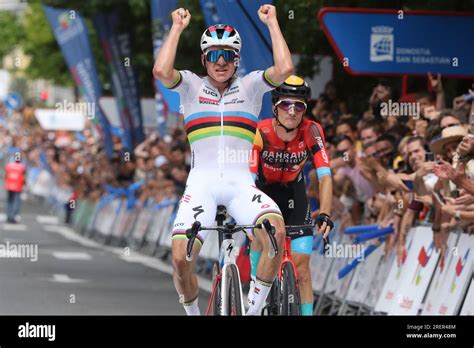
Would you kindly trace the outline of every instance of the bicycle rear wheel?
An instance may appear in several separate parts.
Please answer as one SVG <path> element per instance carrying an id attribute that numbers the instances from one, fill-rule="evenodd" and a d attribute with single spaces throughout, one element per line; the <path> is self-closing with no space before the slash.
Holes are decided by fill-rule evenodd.
<path id="1" fill-rule="evenodd" d="M 273 283 L 269 294 L 267 298 L 267 303 L 265 308 L 267 316 L 274 316 L 279 315 L 279 283 L 278 278 L 276 278 Z"/>
<path id="2" fill-rule="evenodd" d="M 233 264 L 230 264 L 227 269 L 226 281 L 227 299 L 227 311 L 224 315 L 243 315 L 242 301 L 241 296 L 240 282 L 238 274 L 237 266 Z"/>
<path id="3" fill-rule="evenodd" d="M 299 290 L 293 267 L 291 263 L 287 262 L 284 266 L 282 272 L 282 277 L 280 287 L 280 314 L 290 316 L 300 316 L 301 314 L 300 297 Z"/>
<path id="4" fill-rule="evenodd" d="M 215 262 L 212 271 L 212 284 L 213 282 L 215 288 L 212 299 L 210 314 L 213 315 L 221 315 L 221 279 L 219 278 L 220 272 L 220 268 L 218 262 Z"/>

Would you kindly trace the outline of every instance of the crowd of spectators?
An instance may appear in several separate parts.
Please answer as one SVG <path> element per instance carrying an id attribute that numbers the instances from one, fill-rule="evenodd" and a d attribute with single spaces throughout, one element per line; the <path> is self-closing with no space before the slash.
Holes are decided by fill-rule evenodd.
<path id="1" fill-rule="evenodd" d="M 347 103 L 339 97 L 336 86 L 332 81 L 326 85 L 325 93 L 310 103 L 306 116 L 322 124 L 331 159 L 334 187 L 333 219 L 341 219 L 343 226 L 361 224 L 378 223 L 384 226 L 393 225 L 395 231 L 386 244 L 387 251 L 396 247 L 401 258 L 408 230 L 418 221 L 427 220 L 433 227 L 435 246 L 444 252 L 449 233 L 457 228 L 470 233 L 474 219 L 474 104 L 470 100 L 474 95 L 472 91 L 447 102 L 443 89 L 441 77 L 428 76 L 432 92 L 422 92 L 395 100 L 390 84 L 383 80 L 375 86 L 368 100 L 367 110 L 361 115 L 352 114 Z M 29 166 L 47 170 L 61 187 L 75 198 L 96 201 L 105 193 L 106 185 L 113 187 L 126 187 L 137 181 L 145 183 L 137 193 L 137 204 L 142 206 L 149 201 L 159 203 L 165 198 L 180 198 L 184 190 L 191 162 L 191 153 L 184 131 L 178 127 L 161 138 L 155 130 L 147 134 L 146 139 L 131 152 L 123 148 L 119 137 L 113 137 L 114 154 L 111 159 L 107 157 L 90 124 L 79 134 L 44 131 L 35 121 L 33 108 L 27 106 L 7 117 L 4 107 L 0 104 L 0 148 L 20 152 Z M 308 177 L 308 197 L 318 200 L 318 187 L 315 172 L 311 171 Z M 411 105 L 412 108 L 389 109 L 388 104 Z"/>
<path id="2" fill-rule="evenodd" d="M 391 86 L 384 80 L 375 86 L 368 102 L 368 108 L 360 118 L 348 112 L 346 103 L 340 100 L 333 83 L 327 84 L 325 93 L 313 103 L 306 116 L 320 122 L 325 132 L 331 158 L 335 199 L 334 214 L 343 220 L 343 226 L 377 223 L 383 226 L 392 225 L 395 230 L 386 243 L 387 251 L 397 247 L 398 261 L 402 259 L 408 230 L 416 223 L 423 220 L 432 224 L 436 249 L 445 252 L 448 235 L 457 228 L 470 233 L 474 220 L 474 122 L 474 104 L 470 101 L 474 96 L 472 89 L 447 103 L 440 76 L 435 77 L 428 75 L 432 92 L 421 92 L 394 100 Z M 308 194 L 317 199 L 316 176 L 312 172 Z M 398 109 L 389 109 L 390 104 L 397 104 Z"/>
<path id="3" fill-rule="evenodd" d="M 19 153 L 23 162 L 30 168 L 40 169 L 41 173 L 35 180 L 39 185 L 51 186 L 46 179 L 53 178 L 56 187 L 65 195 L 64 202 L 68 203 L 72 200 L 88 200 L 96 203 L 107 192 L 107 188 L 125 188 L 138 181 L 143 181 L 144 185 L 137 192 L 137 204 L 142 205 L 148 200 L 158 203 L 164 198 L 179 198 L 183 192 L 189 170 L 190 156 L 189 146 L 181 129 L 174 129 L 162 139 L 154 132 L 148 134 L 144 142 L 135 147 L 134 152 L 124 148 L 119 136 L 112 136 L 113 155 L 109 158 L 97 137 L 93 126 L 88 119 L 84 132 L 68 132 L 46 131 L 41 128 L 34 116 L 34 108 L 27 106 L 7 116 L 7 112 L 2 104 L 0 104 L 0 153 L 7 162 L 15 153 Z M 49 173 L 45 179 L 43 173 Z M 66 204 L 67 210 L 72 204 Z"/>

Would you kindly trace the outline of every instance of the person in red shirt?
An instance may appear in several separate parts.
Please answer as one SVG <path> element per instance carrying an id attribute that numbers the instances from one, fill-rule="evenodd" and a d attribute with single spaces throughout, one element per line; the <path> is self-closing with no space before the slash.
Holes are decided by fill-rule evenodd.
<path id="1" fill-rule="evenodd" d="M 20 199 L 20 195 L 23 189 L 25 178 L 26 166 L 22 164 L 20 158 L 16 157 L 14 162 L 7 164 L 5 170 L 5 186 L 7 193 L 7 222 L 12 223 L 16 223 L 15 216 L 19 213 L 21 201 Z"/>
<path id="2" fill-rule="evenodd" d="M 272 97 L 274 118 L 258 122 L 250 164 L 250 168 L 255 178 L 256 186 L 274 200 L 281 210 L 286 225 L 302 225 L 311 223 L 311 214 L 306 193 L 306 186 L 302 170 L 307 160 L 313 161 L 318 176 L 320 197 L 320 207 L 319 214 L 315 220 L 322 234 L 326 238 L 334 225 L 329 215 L 332 204 L 332 182 L 329 156 L 327 152 L 323 130 L 318 123 L 303 117 L 307 107 L 307 102 L 311 95 L 311 90 L 308 84 L 301 78 L 297 76 L 290 76 L 283 84 L 272 91 Z M 313 243 L 313 229 L 309 228 L 299 231 L 288 233 L 291 238 L 291 246 L 292 256 L 296 266 L 300 285 L 301 303 L 301 310 L 303 315 L 313 315 L 313 296 L 310 267 L 309 266 Z M 254 240 L 251 245 L 250 254 L 253 278 L 256 266 L 261 253 L 261 246 Z"/>

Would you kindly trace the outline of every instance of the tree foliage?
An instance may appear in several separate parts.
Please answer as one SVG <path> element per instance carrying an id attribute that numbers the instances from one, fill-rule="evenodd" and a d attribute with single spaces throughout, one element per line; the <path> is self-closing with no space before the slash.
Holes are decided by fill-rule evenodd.
<path id="1" fill-rule="evenodd" d="M 375 77 L 352 77 L 346 73 L 321 29 L 316 17 L 319 10 L 324 7 L 394 8 L 407 9 L 424 9 L 454 11 L 472 11 L 474 0 L 463 1 L 441 0 L 415 0 L 406 3 L 398 0 L 381 1 L 367 0 L 340 0 L 336 1 L 318 0 L 273 0 L 277 8 L 280 25 L 291 51 L 302 55 L 296 72 L 303 76 L 310 76 L 319 71 L 319 63 L 315 55 L 328 55 L 333 57 L 334 67 L 333 71 L 336 83 L 342 93 L 342 97 L 352 101 L 356 104 L 361 100 L 365 101 L 376 81 Z M 123 18 L 124 29 L 130 31 L 134 37 L 131 61 L 139 73 L 140 88 L 142 96 L 153 96 L 152 72 L 153 56 L 150 4 L 150 0 L 45 0 L 44 3 L 52 6 L 75 9 L 84 16 L 89 32 L 93 52 L 95 56 L 100 80 L 103 86 L 107 86 L 109 79 L 107 67 L 90 17 L 96 13 L 117 10 Z M 27 72 L 29 77 L 50 79 L 61 84 L 72 84 L 72 80 L 39 2 L 29 2 L 30 9 L 21 28 L 17 30 L 13 20 L 0 13 L 0 28 L 8 28 L 8 39 L 0 43 L 0 57 L 4 47 L 20 41 L 22 30 L 26 34 L 22 44 L 26 53 L 32 57 L 32 63 Z M 200 2 L 196 0 L 180 0 L 179 6 L 189 9 L 192 15 L 190 26 L 186 29 L 181 38 L 178 49 L 181 54 L 177 55 L 176 67 L 189 69 L 199 73 L 204 73 L 200 61 L 199 39 L 205 27 L 204 19 L 200 7 Z M 448 94 L 465 87 L 467 81 L 451 80 L 445 83 Z M 426 79 L 414 78 L 410 82 L 412 89 L 426 88 Z M 396 89 L 400 87 L 400 78 L 391 78 Z M 361 110 L 361 105 L 353 105 L 355 109 Z"/>
<path id="2" fill-rule="evenodd" d="M 24 32 L 20 22 L 16 16 L 9 12 L 0 12 L 0 68 L 4 57 L 8 54 L 22 41 L 24 36 Z"/>

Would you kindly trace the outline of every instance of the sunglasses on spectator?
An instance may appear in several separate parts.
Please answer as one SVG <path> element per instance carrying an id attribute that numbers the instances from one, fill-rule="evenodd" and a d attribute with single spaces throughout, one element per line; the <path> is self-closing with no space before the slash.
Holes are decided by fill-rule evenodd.
<path id="1" fill-rule="evenodd" d="M 234 61 L 235 57 L 239 55 L 238 54 L 237 52 L 231 49 L 217 49 L 213 50 L 209 50 L 206 54 L 206 57 L 207 61 L 212 63 L 216 63 L 219 59 L 222 56 L 225 62 L 229 62 Z"/>
<path id="2" fill-rule="evenodd" d="M 454 124 L 449 124 L 444 127 L 441 128 L 441 131 L 447 128 L 455 126 L 459 126 L 462 124 L 458 123 L 452 123 Z"/>
<path id="3" fill-rule="evenodd" d="M 275 106 L 280 108 L 285 111 L 289 111 L 292 106 L 296 112 L 302 112 L 306 110 L 307 106 L 307 104 L 301 101 L 289 100 L 284 99 L 279 101 L 275 104 Z"/>

